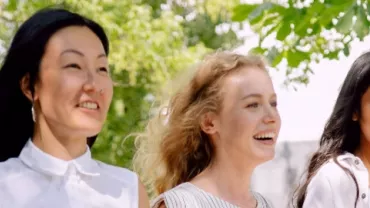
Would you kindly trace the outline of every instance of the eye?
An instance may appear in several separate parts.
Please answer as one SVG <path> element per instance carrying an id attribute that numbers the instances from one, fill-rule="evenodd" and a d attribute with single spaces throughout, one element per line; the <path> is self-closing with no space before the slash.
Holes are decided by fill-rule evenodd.
<path id="1" fill-rule="evenodd" d="M 278 104 L 277 101 L 273 101 L 275 102 L 271 102 L 271 106 L 276 107 L 277 107 Z"/>
<path id="2" fill-rule="evenodd" d="M 252 103 L 248 105 L 247 104 L 247 108 L 256 108 L 260 105 L 257 103 Z"/>
<path id="3" fill-rule="evenodd" d="M 74 63 L 72 63 L 67 65 L 63 68 L 72 68 L 81 69 L 81 68 L 78 64 Z"/>
<path id="4" fill-rule="evenodd" d="M 108 69 L 105 67 L 101 67 L 100 66 L 99 71 L 108 72 Z"/>

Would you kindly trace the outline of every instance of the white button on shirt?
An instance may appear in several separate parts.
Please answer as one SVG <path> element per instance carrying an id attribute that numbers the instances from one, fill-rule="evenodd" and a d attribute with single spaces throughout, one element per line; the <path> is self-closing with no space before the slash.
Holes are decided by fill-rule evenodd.
<path id="1" fill-rule="evenodd" d="M 70 161 L 61 160 L 45 153 L 38 148 L 29 140 L 18 158 L 12 158 L 4 162 L 0 163 L 0 208 L 119 208 L 138 208 L 138 178 L 136 174 L 126 169 L 109 165 L 92 159 L 89 147 L 85 154 L 74 160 Z"/>
<path id="2" fill-rule="evenodd" d="M 303 208 L 354 208 L 356 197 L 356 186 L 354 180 L 332 160 L 321 167 L 317 173 L 312 179 L 309 185 L 308 185 L 306 197 Z M 352 154 L 347 153 L 338 157 L 339 164 L 349 169 L 354 175 L 357 180 L 359 188 L 359 196 L 356 208 L 370 208 L 369 197 L 369 186 L 368 171 L 360 159 Z"/>

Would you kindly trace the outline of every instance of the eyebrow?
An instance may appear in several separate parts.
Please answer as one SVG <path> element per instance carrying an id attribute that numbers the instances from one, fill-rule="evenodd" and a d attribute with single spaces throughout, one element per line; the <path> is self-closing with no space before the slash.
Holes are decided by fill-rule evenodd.
<path id="1" fill-rule="evenodd" d="M 61 56 L 67 53 L 73 53 L 83 57 L 85 56 L 83 53 L 77 50 L 73 49 L 67 49 L 63 51 L 60 55 Z M 106 57 L 106 54 L 104 53 L 100 54 L 96 57 L 99 58 Z"/>
<path id="2" fill-rule="evenodd" d="M 242 97 L 242 101 L 243 100 L 253 97 L 257 98 L 261 98 L 263 96 L 261 94 L 253 93 L 252 94 L 248 94 L 248 95 Z M 277 96 L 275 92 L 274 94 L 271 95 L 271 97 L 276 97 Z"/>

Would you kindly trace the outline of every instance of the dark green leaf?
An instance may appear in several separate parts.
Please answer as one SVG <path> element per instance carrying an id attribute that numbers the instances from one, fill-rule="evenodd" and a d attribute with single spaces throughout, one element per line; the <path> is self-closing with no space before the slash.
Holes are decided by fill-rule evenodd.
<path id="1" fill-rule="evenodd" d="M 321 31 L 321 25 L 319 23 L 315 23 L 313 24 L 311 30 L 312 28 L 312 33 L 311 31 L 310 35 L 314 35 L 320 33 Z"/>
<path id="2" fill-rule="evenodd" d="M 348 57 L 350 53 L 349 48 L 350 47 L 346 44 L 343 50 L 344 55 Z"/>
<path id="3" fill-rule="evenodd" d="M 276 38 L 278 40 L 283 41 L 291 32 L 290 22 L 289 22 L 283 21 L 285 22 L 282 22 L 280 27 L 277 33 Z"/>
<path id="4" fill-rule="evenodd" d="M 339 54 L 340 50 L 335 50 L 337 51 L 332 51 L 327 54 L 324 54 L 324 57 L 329 59 L 332 60 L 334 59 L 337 60 L 339 59 Z"/>

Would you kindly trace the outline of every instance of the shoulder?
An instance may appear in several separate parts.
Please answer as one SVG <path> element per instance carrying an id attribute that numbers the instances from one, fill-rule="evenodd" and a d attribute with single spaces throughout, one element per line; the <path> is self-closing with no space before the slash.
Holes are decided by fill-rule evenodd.
<path id="1" fill-rule="evenodd" d="M 1 184 L 10 180 L 15 179 L 25 174 L 26 174 L 27 168 L 24 165 L 18 158 L 11 158 L 3 162 L 0 162 L 0 187 L 1 185 Z"/>
<path id="2" fill-rule="evenodd" d="M 133 186 L 137 188 L 139 183 L 137 174 L 134 172 L 128 169 L 121 167 L 111 165 L 100 161 L 96 161 L 101 171 L 105 176 L 117 181 L 123 183 L 128 186 Z"/>
<path id="3" fill-rule="evenodd" d="M 195 192 L 191 190 L 191 186 L 190 188 L 187 183 L 183 183 L 163 193 L 155 198 L 151 203 L 151 208 L 159 208 L 163 207 L 160 205 L 165 204 L 165 208 L 181 208 L 192 207 L 196 207 L 197 201 L 195 196 Z"/>
<path id="4" fill-rule="evenodd" d="M 356 157 L 348 153 L 349 154 L 344 154 L 336 158 L 336 160 L 332 159 L 320 167 L 320 168 L 317 172 L 312 178 L 310 182 L 307 187 L 306 196 L 303 207 L 315 208 L 318 207 L 348 207 L 352 206 L 352 202 L 356 202 L 356 184 L 350 174 L 347 173 L 342 167 L 347 168 L 353 175 L 358 182 L 358 175 L 360 170 L 356 168 L 353 164 L 355 164 Z M 367 183 L 363 185 L 367 190 Z M 361 180 L 359 184 L 361 187 Z"/>
<path id="5" fill-rule="evenodd" d="M 340 184 L 340 186 L 347 185 L 351 186 L 354 185 L 353 182 L 351 175 L 346 172 L 342 167 L 346 168 L 353 173 L 356 178 L 356 173 L 352 171 L 355 170 L 353 166 L 354 162 L 357 158 L 351 154 L 347 153 L 342 155 L 337 158 L 336 157 L 336 161 L 333 159 L 330 160 L 321 167 L 319 169 L 311 181 L 313 184 L 316 183 L 328 183 L 331 187 L 332 188 L 337 188 Z"/>

